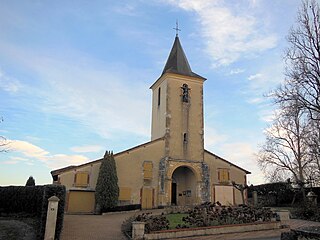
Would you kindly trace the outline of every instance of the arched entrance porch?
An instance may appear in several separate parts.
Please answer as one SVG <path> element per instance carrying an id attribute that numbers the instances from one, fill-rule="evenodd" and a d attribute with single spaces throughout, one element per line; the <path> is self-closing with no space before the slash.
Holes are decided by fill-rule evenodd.
<path id="1" fill-rule="evenodd" d="M 178 205 L 180 206 L 196 204 L 197 202 L 197 180 L 195 175 L 192 169 L 186 166 L 180 166 L 175 169 L 172 174 L 171 189 L 171 205 Z"/>

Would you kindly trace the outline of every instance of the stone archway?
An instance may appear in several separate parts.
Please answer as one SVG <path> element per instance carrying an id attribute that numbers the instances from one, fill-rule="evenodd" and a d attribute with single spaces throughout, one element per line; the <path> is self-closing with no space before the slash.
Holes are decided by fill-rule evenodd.
<path id="1" fill-rule="evenodd" d="M 195 204 L 197 201 L 197 179 L 192 169 L 187 166 L 179 166 L 174 170 L 172 174 L 171 191 L 171 205 L 177 205 L 182 206 Z"/>

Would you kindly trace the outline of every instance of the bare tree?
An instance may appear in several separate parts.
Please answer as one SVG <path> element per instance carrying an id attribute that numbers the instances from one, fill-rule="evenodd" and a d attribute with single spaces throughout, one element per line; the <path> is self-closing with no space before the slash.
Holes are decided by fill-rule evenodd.
<path id="1" fill-rule="evenodd" d="M 283 177 L 287 176 L 293 179 L 301 188 L 304 198 L 305 196 L 304 187 L 307 168 L 311 165 L 311 159 L 309 153 L 309 144 L 308 139 L 310 132 L 310 128 L 308 118 L 307 120 L 306 115 L 302 109 L 297 103 L 296 105 L 287 106 L 287 108 L 282 107 L 280 114 L 277 115 L 271 127 L 265 131 L 266 136 L 266 140 L 265 144 L 261 146 L 258 155 L 258 163 L 262 169 L 272 177 L 279 176 Z"/>
<path id="2" fill-rule="evenodd" d="M 315 116 L 319 116 L 320 110 L 320 15 L 319 4 L 314 0 L 305 0 L 302 4 L 298 12 L 296 26 L 292 27 L 287 38 L 289 45 L 285 55 L 286 67 L 286 80 L 283 85 L 274 92 L 278 102 L 296 101 L 296 96 L 301 106 L 302 106 L 310 112 L 311 118 L 316 119 Z M 298 96 L 295 89 L 299 89 Z"/>
<path id="3" fill-rule="evenodd" d="M 308 170 L 309 174 L 313 178 L 315 182 L 314 183 L 319 186 L 320 182 L 320 121 L 312 121 L 311 119 L 310 124 L 310 130 L 309 145 L 309 153 L 311 160 L 311 165 L 310 165 Z"/>
<path id="4" fill-rule="evenodd" d="M 0 135 L 0 153 L 3 152 L 7 152 L 8 150 L 9 141 L 3 136 Z M 3 122 L 3 118 L 1 116 L 0 119 L 0 123 Z"/>
<path id="5" fill-rule="evenodd" d="M 232 181 L 232 183 L 233 187 L 240 191 L 242 199 L 242 204 L 247 204 L 247 202 L 245 200 L 245 190 L 249 188 L 250 187 L 246 184 L 239 184 L 234 181 Z"/>

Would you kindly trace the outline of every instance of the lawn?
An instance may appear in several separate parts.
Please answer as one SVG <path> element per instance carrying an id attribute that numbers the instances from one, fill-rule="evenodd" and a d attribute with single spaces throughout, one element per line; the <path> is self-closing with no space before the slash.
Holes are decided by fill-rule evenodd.
<path id="1" fill-rule="evenodd" d="M 35 223 L 37 222 L 35 220 L 31 218 L 17 219 L 4 218 L 0 218 L 0 239 L 21 240 L 34 240 L 36 237 L 36 232 L 34 228 Z"/>
<path id="2" fill-rule="evenodd" d="M 184 213 L 177 213 L 175 214 L 170 214 L 166 215 L 166 216 L 169 221 L 169 229 L 175 229 L 178 224 L 182 225 L 185 224 L 182 220 L 182 218 L 188 216 L 188 214 Z"/>

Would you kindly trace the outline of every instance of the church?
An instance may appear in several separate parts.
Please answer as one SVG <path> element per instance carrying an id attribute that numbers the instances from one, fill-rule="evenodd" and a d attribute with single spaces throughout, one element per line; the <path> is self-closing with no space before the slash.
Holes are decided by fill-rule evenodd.
<path id="1" fill-rule="evenodd" d="M 175 205 L 180 206 L 200 204 L 204 202 L 214 202 L 218 201 L 226 205 L 242 204 L 241 193 L 230 183 L 234 181 L 239 184 L 246 184 L 247 180 L 246 176 L 250 172 L 209 151 L 204 148 L 203 86 L 206 79 L 192 71 L 182 47 L 178 35 L 176 35 L 171 51 L 161 75 L 151 86 L 152 94 L 152 113 L 151 140 L 147 142 L 115 154 L 114 155 L 117 171 L 119 191 L 119 205 L 126 205 L 141 204 L 142 210 Z M 55 170 L 51 172 L 54 184 L 61 184 L 66 186 L 67 191 L 66 212 L 71 213 L 89 213 L 94 211 L 95 203 L 95 188 L 102 159 L 98 159 L 78 166 L 70 166 Z"/>

